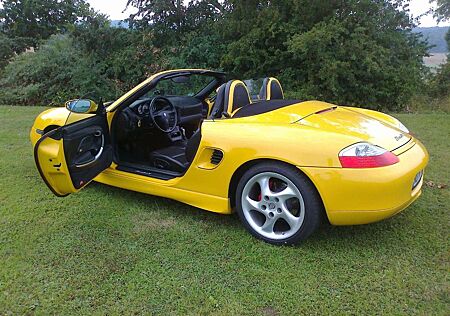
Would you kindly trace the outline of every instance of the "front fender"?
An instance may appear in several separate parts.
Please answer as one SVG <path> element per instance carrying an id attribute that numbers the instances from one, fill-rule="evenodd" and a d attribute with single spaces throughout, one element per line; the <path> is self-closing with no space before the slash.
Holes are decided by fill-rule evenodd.
<path id="1" fill-rule="evenodd" d="M 58 108 L 51 108 L 44 111 L 37 116 L 31 129 L 30 134 L 30 139 L 33 146 L 34 147 L 38 140 L 43 135 L 47 128 L 47 127 L 52 126 L 59 127 L 64 125 L 70 113 L 66 108 L 62 107 Z"/>
<path id="2" fill-rule="evenodd" d="M 72 113 L 64 107 L 60 107 L 56 108 L 51 108 L 40 113 L 36 118 L 30 132 L 30 139 L 33 147 L 40 138 L 46 132 L 48 132 L 48 127 L 60 127 L 72 123 L 91 117 L 96 114 L 86 114 Z"/>

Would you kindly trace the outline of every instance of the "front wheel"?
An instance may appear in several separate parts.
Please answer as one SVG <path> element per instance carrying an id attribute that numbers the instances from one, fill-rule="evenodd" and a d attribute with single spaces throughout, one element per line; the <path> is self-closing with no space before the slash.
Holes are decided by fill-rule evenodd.
<path id="1" fill-rule="evenodd" d="M 236 208 L 238 215 L 245 227 L 252 235 L 269 243 L 277 245 L 288 244 L 295 244 L 306 239 L 317 229 L 320 224 L 323 211 L 322 202 L 314 186 L 309 179 L 305 176 L 295 167 L 279 163 L 261 163 L 249 169 L 242 177 L 238 185 L 236 195 Z"/>

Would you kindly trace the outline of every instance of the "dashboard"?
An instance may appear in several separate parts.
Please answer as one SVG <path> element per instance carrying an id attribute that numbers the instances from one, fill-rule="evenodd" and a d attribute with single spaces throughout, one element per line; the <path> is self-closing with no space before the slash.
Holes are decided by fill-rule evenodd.
<path id="1" fill-rule="evenodd" d="M 155 127 L 150 115 L 150 104 L 154 97 L 138 99 L 120 112 L 117 117 L 117 126 L 121 126 L 117 130 L 117 136 L 119 140 L 124 140 L 129 139 L 130 135 L 134 135 L 137 137 L 143 137 L 148 134 L 155 135 L 159 135 L 162 133 Z M 183 128 L 188 136 L 197 130 L 202 120 L 205 116 L 205 106 L 207 109 L 207 104 L 194 97 L 186 96 L 163 96 L 166 98 L 173 104 L 177 112 L 178 119 L 177 128 Z M 165 137 L 169 137 L 167 134 Z"/>
<path id="2" fill-rule="evenodd" d="M 180 124 L 184 124 L 192 122 L 200 122 L 203 117 L 204 109 L 206 105 L 200 100 L 194 97 L 186 96 L 163 96 L 166 98 L 174 105 L 177 110 L 178 115 Z M 148 116 L 150 109 L 150 104 L 153 98 L 146 98 L 138 100 L 131 104 L 129 108 L 135 113 L 140 116 Z"/>
<path id="3" fill-rule="evenodd" d="M 137 114 L 141 115 L 149 115 L 150 109 L 150 103 L 151 101 L 147 102 L 145 102 L 138 105 L 135 110 L 136 110 Z"/>

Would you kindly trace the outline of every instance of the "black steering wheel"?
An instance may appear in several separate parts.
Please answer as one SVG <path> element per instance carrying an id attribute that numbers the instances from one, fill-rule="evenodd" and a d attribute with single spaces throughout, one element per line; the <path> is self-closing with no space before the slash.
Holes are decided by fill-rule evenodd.
<path id="1" fill-rule="evenodd" d="M 177 127 L 178 121 L 178 114 L 175 106 L 171 103 L 169 99 L 161 96 L 155 96 L 152 100 L 149 106 L 149 115 L 155 126 L 161 131 L 165 133 L 170 133 Z"/>

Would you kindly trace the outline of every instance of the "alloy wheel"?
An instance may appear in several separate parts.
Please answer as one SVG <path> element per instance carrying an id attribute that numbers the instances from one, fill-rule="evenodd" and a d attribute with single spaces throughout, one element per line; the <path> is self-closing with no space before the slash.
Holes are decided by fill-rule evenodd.
<path id="1" fill-rule="evenodd" d="M 285 239 L 290 237 L 299 231 L 304 220 L 305 212 L 305 204 L 302 196 L 299 190 L 290 179 L 280 174 L 273 172 L 263 172 L 252 177 L 245 185 L 243 190 L 241 199 L 243 214 L 248 223 L 256 232 L 264 237 L 276 240 Z"/>

